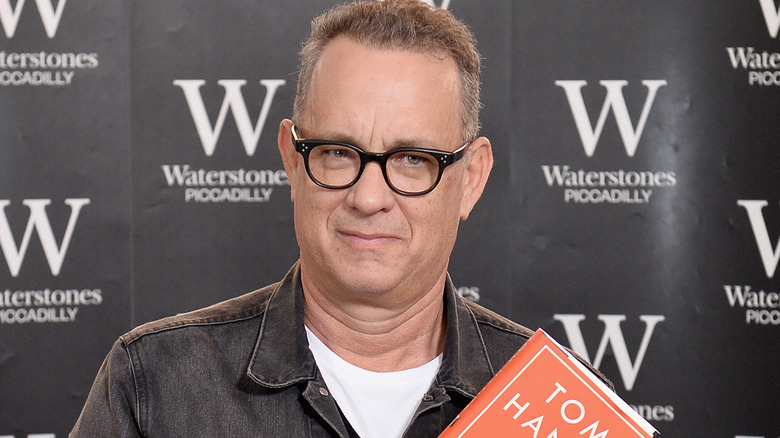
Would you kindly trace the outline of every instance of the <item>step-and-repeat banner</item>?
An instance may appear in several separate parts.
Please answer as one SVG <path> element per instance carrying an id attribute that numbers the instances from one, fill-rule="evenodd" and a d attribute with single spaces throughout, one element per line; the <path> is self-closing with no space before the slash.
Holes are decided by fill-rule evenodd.
<path id="1" fill-rule="evenodd" d="M 618 393 L 667 437 L 780 437 L 780 39 L 780 6 L 774 1 L 428 0 L 463 19 L 477 35 L 484 60 L 484 134 L 492 140 L 497 163 L 484 197 L 462 228 L 450 268 L 459 293 L 532 328 L 541 327 L 591 361 L 614 381 Z M 288 182 L 275 146 L 278 123 L 291 113 L 300 43 L 307 35 L 311 18 L 338 1 L 234 0 L 0 0 L 0 409 L 0 438 L 64 438 L 76 419 L 101 362 L 115 338 L 135 325 L 230 298 L 280 279 L 297 257 Z"/>

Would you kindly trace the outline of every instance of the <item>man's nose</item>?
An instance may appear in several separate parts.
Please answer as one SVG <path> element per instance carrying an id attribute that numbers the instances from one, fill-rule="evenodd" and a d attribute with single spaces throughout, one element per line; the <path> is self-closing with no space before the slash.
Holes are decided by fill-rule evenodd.
<path id="1" fill-rule="evenodd" d="M 394 193 L 385 180 L 380 163 L 374 162 L 368 162 L 365 166 L 362 174 L 359 179 L 349 190 L 346 200 L 349 205 L 367 215 L 383 211 L 387 211 L 391 209 L 395 203 L 395 198 Z"/>

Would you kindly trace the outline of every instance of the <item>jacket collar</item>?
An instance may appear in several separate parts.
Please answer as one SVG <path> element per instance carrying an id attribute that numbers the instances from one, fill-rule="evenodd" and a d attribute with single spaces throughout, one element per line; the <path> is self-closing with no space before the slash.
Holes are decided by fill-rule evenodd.
<path id="1" fill-rule="evenodd" d="M 464 299 L 457 294 L 453 283 L 448 275 L 444 290 L 445 298 L 445 309 L 447 316 L 447 325 L 442 362 L 437 377 L 438 385 L 447 389 L 456 391 L 470 398 L 474 397 L 488 382 L 492 378 L 496 371 L 488 356 L 487 351 L 476 317 Z"/>
<path id="2" fill-rule="evenodd" d="M 272 388 L 280 388 L 317 378 L 318 372 L 314 358 L 309 349 L 304 326 L 304 298 L 300 275 L 300 264 L 296 263 L 281 282 L 277 283 L 269 298 L 248 369 L 248 376 L 260 385 Z M 483 340 L 475 317 L 462 298 L 456 294 L 453 283 L 448 276 L 443 293 L 447 318 L 447 325 L 442 362 L 436 380 L 437 384 L 446 389 L 456 391 L 472 399 L 489 380 L 495 371 L 487 355 Z"/>
<path id="3" fill-rule="evenodd" d="M 304 300 L 300 274 L 300 266 L 297 262 L 288 272 L 282 281 L 277 283 L 268 300 L 259 331 L 257 341 L 249 363 L 248 376 L 261 385 L 272 388 L 281 388 L 300 382 L 311 380 L 315 378 L 317 370 L 313 356 L 309 349 L 304 326 Z"/>

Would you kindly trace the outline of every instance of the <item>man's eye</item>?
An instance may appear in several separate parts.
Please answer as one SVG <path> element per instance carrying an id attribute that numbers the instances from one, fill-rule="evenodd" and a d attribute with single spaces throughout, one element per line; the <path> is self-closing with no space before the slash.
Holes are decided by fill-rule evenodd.
<path id="1" fill-rule="evenodd" d="M 437 163 L 434 157 L 424 153 L 406 152 L 401 152 L 393 156 L 393 163 L 398 166 L 411 168 L 414 167 L 436 167 Z"/>
<path id="2" fill-rule="evenodd" d="M 328 148 L 322 153 L 329 158 L 338 159 L 343 159 L 348 158 L 355 154 L 351 150 L 344 148 L 339 148 L 336 147 L 332 148 Z"/>
<path id="3" fill-rule="evenodd" d="M 413 165 L 418 165 L 422 163 L 424 159 L 421 156 L 412 154 L 407 154 L 403 156 L 403 160 L 408 164 Z"/>

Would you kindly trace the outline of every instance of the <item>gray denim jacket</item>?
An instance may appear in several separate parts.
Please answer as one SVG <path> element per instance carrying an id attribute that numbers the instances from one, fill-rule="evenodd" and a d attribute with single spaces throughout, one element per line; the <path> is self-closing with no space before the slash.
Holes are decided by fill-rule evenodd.
<path id="1" fill-rule="evenodd" d="M 348 429 L 334 400 L 330 395 L 308 347 L 303 321 L 303 294 L 297 263 L 281 282 L 201 310 L 145 324 L 120 337 L 103 363 L 79 419 L 70 436 L 74 438 L 122 437 L 349 437 Z M 404 437 L 436 437 L 531 335 L 531 331 L 457 295 L 449 279 L 444 290 L 447 323 L 443 359 L 435 381 L 422 400 Z"/>

